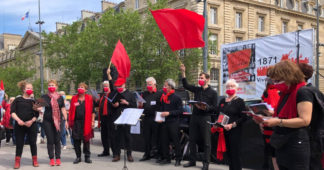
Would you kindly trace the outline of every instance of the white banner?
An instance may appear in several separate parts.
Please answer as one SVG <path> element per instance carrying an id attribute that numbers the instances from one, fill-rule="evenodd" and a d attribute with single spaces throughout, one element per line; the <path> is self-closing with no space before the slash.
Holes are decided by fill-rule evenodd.
<path id="1" fill-rule="evenodd" d="M 225 95 L 225 84 L 228 79 L 233 78 L 238 82 L 239 86 L 237 94 L 240 97 L 244 99 L 260 99 L 265 88 L 266 73 L 269 66 L 273 65 L 283 60 L 289 59 L 296 62 L 298 48 L 297 47 L 299 41 L 299 63 L 307 63 L 313 66 L 313 55 L 314 57 L 313 48 L 313 29 L 296 32 L 292 32 L 279 35 L 266 37 L 257 39 L 222 45 L 221 50 L 222 55 L 221 62 L 221 95 Z"/>

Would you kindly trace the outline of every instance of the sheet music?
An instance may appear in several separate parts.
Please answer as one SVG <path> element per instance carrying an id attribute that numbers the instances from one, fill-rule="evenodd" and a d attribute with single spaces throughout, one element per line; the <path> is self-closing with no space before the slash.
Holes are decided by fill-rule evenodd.
<path id="1" fill-rule="evenodd" d="M 163 117 L 161 116 L 162 112 L 156 112 L 156 114 L 155 121 L 158 122 L 162 122 L 160 121 L 165 122 L 165 117 Z"/>
<path id="2" fill-rule="evenodd" d="M 106 96 L 103 96 L 111 103 L 112 103 L 117 95 L 117 92 L 113 97 L 112 99 L 111 99 Z"/>
<path id="3" fill-rule="evenodd" d="M 131 126 L 130 133 L 133 134 L 140 134 L 140 122 L 139 120 L 135 126 Z"/>
<path id="4" fill-rule="evenodd" d="M 118 118 L 114 123 L 119 125 L 123 124 L 132 125 L 136 125 L 138 121 L 144 110 L 145 109 L 128 108 L 126 109 L 124 109 L 124 110 Z"/>
<path id="5" fill-rule="evenodd" d="M 91 89 L 89 91 L 91 95 L 92 95 L 94 99 L 99 99 L 100 98 L 97 92 L 95 91 L 97 90 Z"/>

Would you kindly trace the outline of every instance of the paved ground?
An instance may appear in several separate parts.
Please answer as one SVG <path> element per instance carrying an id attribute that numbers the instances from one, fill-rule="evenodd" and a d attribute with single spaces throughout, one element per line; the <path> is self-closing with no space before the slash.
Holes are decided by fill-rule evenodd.
<path id="1" fill-rule="evenodd" d="M 22 158 L 21 165 L 20 169 L 25 170 L 52 170 L 56 169 L 63 170 L 102 170 L 100 169 L 109 170 L 122 170 L 123 166 L 123 160 L 116 163 L 111 162 L 112 158 L 111 156 L 102 158 L 97 157 L 97 153 L 98 154 L 102 152 L 102 148 L 100 140 L 100 136 L 99 132 L 95 132 L 95 137 L 91 143 L 90 149 L 92 153 L 91 158 L 93 162 L 92 164 L 88 164 L 83 162 L 75 165 L 72 163 L 75 158 L 75 154 L 70 143 L 68 143 L 68 149 L 62 151 L 61 158 L 63 164 L 59 167 L 51 167 L 48 165 L 49 161 L 46 146 L 46 144 L 38 144 L 38 160 L 41 167 L 35 168 L 32 165 L 30 150 L 29 145 L 25 145 Z M 172 161 L 172 164 L 166 165 L 161 166 L 155 163 L 155 160 L 152 160 L 144 162 L 137 161 L 142 157 L 143 153 L 138 152 L 134 152 L 133 155 L 135 162 L 131 163 L 127 162 L 127 166 L 129 170 L 181 170 L 199 170 L 202 166 L 202 162 L 197 162 L 197 167 L 192 168 L 174 167 L 174 161 Z M 15 147 L 11 144 L 5 145 L 3 140 L 2 145 L 0 149 L 0 170 L 13 169 L 15 153 Z M 210 170 L 227 170 L 228 166 L 217 165 L 212 163 L 210 166 Z M 183 164 L 187 162 L 185 161 L 180 163 Z"/>

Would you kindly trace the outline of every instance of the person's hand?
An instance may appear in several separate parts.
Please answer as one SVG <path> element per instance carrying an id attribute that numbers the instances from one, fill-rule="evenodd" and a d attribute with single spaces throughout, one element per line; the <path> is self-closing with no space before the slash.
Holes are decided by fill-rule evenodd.
<path id="1" fill-rule="evenodd" d="M 65 129 L 68 129 L 69 127 L 68 123 L 69 122 L 65 121 Z"/>
<path id="2" fill-rule="evenodd" d="M 18 125 L 23 126 L 25 125 L 25 122 L 21 120 L 19 120 L 17 121 Z"/>
<path id="3" fill-rule="evenodd" d="M 280 121 L 280 119 L 278 118 L 271 118 L 266 120 L 265 121 L 264 119 L 263 124 L 269 127 L 273 127 L 279 125 Z"/>
<path id="4" fill-rule="evenodd" d="M 120 99 L 120 103 L 125 105 L 129 105 L 129 101 L 128 103 L 127 100 L 123 99 Z"/>
<path id="5" fill-rule="evenodd" d="M 110 68 L 108 68 L 106 74 L 107 72 L 108 77 L 109 76 L 111 72 Z"/>
<path id="6" fill-rule="evenodd" d="M 162 112 L 161 115 L 163 117 L 169 116 L 170 113 L 168 112 Z"/>
<path id="7" fill-rule="evenodd" d="M 264 122 L 263 117 L 262 115 L 253 115 L 252 119 L 253 119 L 256 124 L 259 124 Z"/>
<path id="8" fill-rule="evenodd" d="M 224 129 L 227 131 L 231 130 L 233 125 L 234 124 L 226 124 L 225 126 L 224 124 Z"/>
<path id="9" fill-rule="evenodd" d="M 143 108 L 143 103 L 142 102 L 138 102 L 138 106 L 139 108 Z"/>
<path id="10" fill-rule="evenodd" d="M 30 120 L 25 122 L 25 126 L 29 127 L 33 124 L 33 120 Z"/>
<path id="11" fill-rule="evenodd" d="M 33 104 L 33 110 L 40 112 L 42 109 L 40 105 L 38 104 Z"/>
<path id="12" fill-rule="evenodd" d="M 95 121 L 92 121 L 92 128 L 96 127 L 95 126 Z"/>
<path id="13" fill-rule="evenodd" d="M 264 113 L 268 116 L 272 116 L 274 113 L 274 111 L 272 110 L 264 110 Z"/>
<path id="14" fill-rule="evenodd" d="M 182 73 L 185 72 L 185 65 L 183 64 L 180 65 L 180 70 Z"/>
<path id="15" fill-rule="evenodd" d="M 112 106 L 116 108 L 119 106 L 119 102 L 115 102 L 117 103 L 113 103 Z"/>

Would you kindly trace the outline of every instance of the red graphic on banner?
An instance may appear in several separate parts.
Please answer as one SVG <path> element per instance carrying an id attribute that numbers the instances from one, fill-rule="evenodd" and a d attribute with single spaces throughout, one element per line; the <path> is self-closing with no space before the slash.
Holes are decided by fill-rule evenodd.
<path id="1" fill-rule="evenodd" d="M 263 66 L 265 67 L 261 67 L 257 69 L 257 76 L 266 76 L 267 75 L 267 71 L 270 66 Z"/>
<path id="2" fill-rule="evenodd" d="M 248 81 L 251 74 L 243 71 L 236 73 L 230 75 L 230 79 L 235 79 L 237 82 Z"/>
<path id="3" fill-rule="evenodd" d="M 297 59 L 295 58 L 289 58 L 289 57 L 292 52 L 292 50 L 287 54 L 283 54 L 281 60 L 282 61 L 286 60 L 290 60 L 296 63 L 297 63 Z M 305 57 L 305 59 L 302 59 L 303 55 L 302 57 L 302 54 L 300 54 L 299 59 L 299 63 L 304 63 L 308 64 L 309 62 L 309 61 L 308 57 Z"/>
<path id="4" fill-rule="evenodd" d="M 251 55 L 251 49 L 246 49 L 238 51 L 237 51 L 233 53 L 227 54 L 228 60 L 228 71 L 230 75 L 233 73 L 245 68 L 249 67 Z"/>

